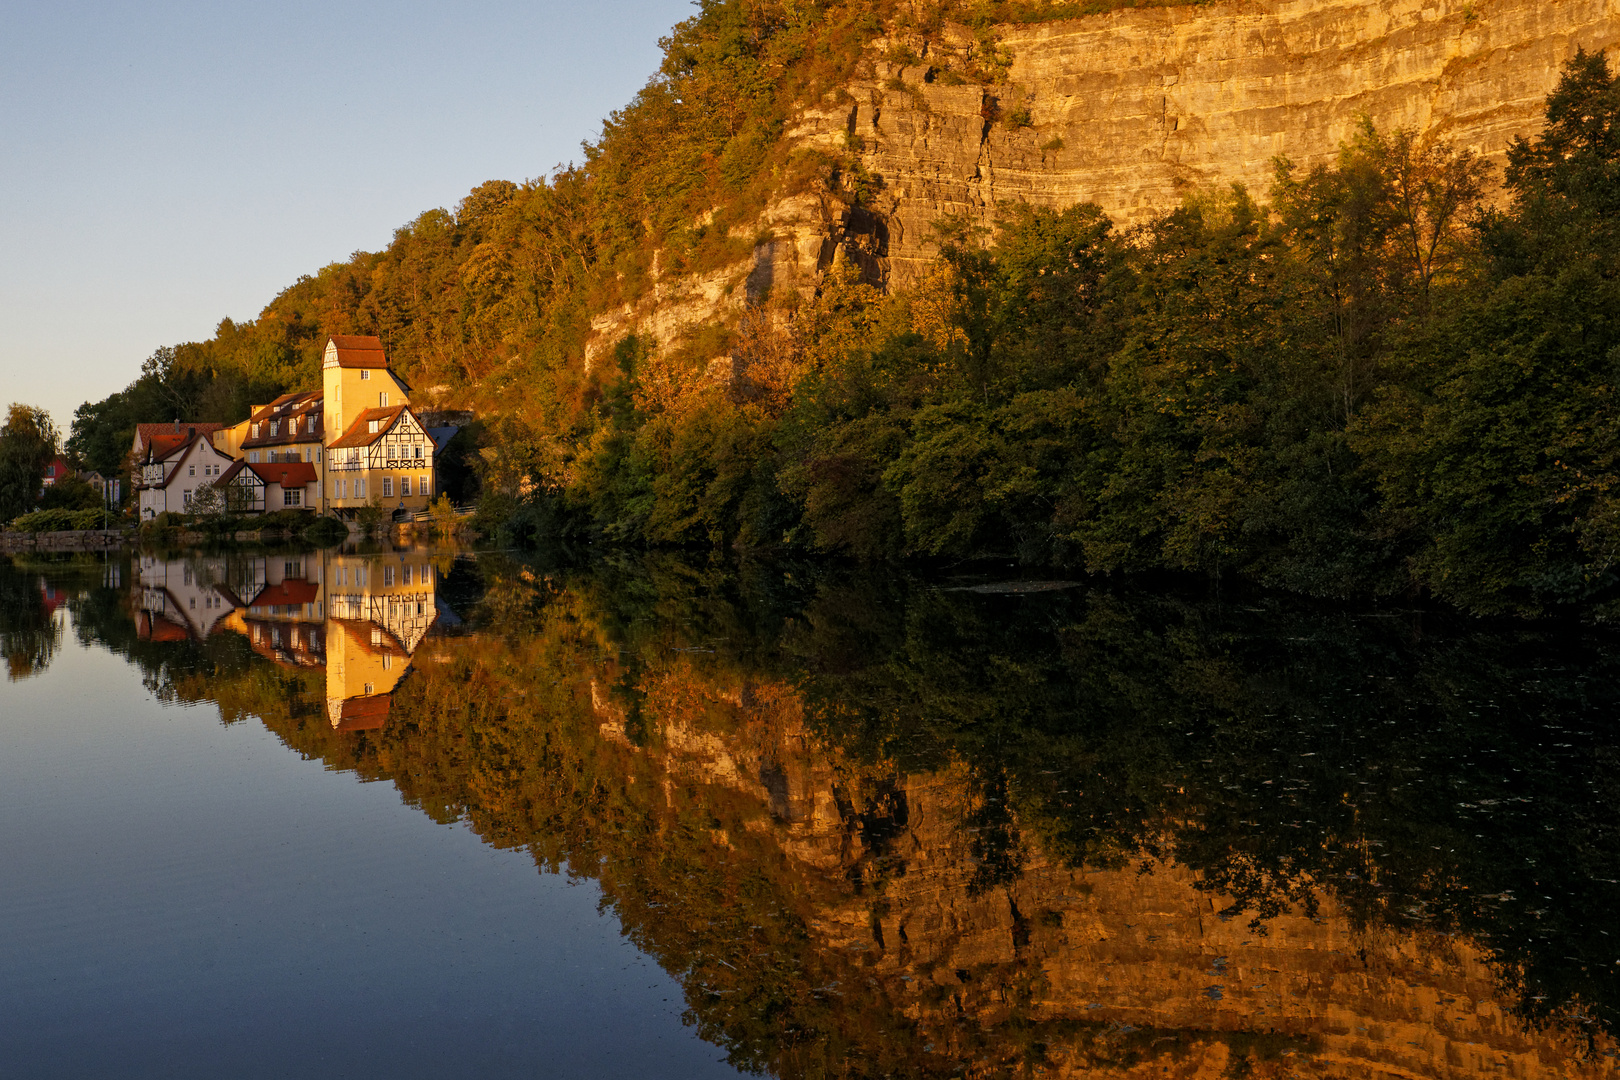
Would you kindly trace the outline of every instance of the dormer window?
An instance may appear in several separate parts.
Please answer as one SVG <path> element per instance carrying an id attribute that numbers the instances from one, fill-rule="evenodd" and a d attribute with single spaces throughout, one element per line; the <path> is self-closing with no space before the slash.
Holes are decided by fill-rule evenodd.
<path id="1" fill-rule="evenodd" d="M 251 425 L 251 437 L 257 439 L 260 435 L 260 426 L 257 422 Z"/>
<path id="2" fill-rule="evenodd" d="M 370 377 L 370 371 L 363 368 L 360 372 L 360 379 L 363 381 L 369 381 Z"/>
<path id="3" fill-rule="evenodd" d="M 316 429 L 316 422 L 315 417 L 312 413 L 307 420 L 307 432 L 310 434 L 314 434 Z"/>
<path id="4" fill-rule="evenodd" d="M 368 430 L 370 434 L 376 434 L 379 430 L 380 421 L 375 419 L 368 422 Z"/>
<path id="5" fill-rule="evenodd" d="M 272 420 L 270 424 L 270 435 L 273 437 L 279 434 L 279 421 Z"/>

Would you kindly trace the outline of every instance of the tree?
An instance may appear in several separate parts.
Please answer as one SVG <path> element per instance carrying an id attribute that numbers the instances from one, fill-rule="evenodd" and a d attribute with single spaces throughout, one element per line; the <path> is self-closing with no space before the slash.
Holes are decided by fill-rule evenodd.
<path id="1" fill-rule="evenodd" d="M 57 452 L 58 436 L 52 419 L 44 410 L 14 402 L 9 408 L 7 422 L 0 429 L 0 521 L 7 521 L 33 509 L 41 493 L 45 469 Z"/>

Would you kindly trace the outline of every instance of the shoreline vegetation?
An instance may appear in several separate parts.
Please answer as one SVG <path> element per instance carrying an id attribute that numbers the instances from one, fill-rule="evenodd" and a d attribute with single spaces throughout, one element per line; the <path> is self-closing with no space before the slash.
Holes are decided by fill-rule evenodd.
<path id="1" fill-rule="evenodd" d="M 629 336 L 589 368 L 582 362 L 591 316 L 643 296 L 656 276 L 712 271 L 745 256 L 767 202 L 801 190 L 856 211 L 882 187 L 855 155 L 804 150 L 785 134 L 793 111 L 836 94 L 877 41 L 938 41 L 946 23 L 971 29 L 973 45 L 927 54 L 954 79 L 1005 78 L 995 25 L 1130 5 L 897 5 L 871 0 L 808 4 L 707 0 L 665 40 L 660 73 L 584 147 L 584 161 L 523 185 L 494 181 L 398 230 L 389 246 L 299 280 L 251 323 L 222 322 L 213 340 L 159 351 L 128 390 L 78 410 L 68 447 L 93 466 L 122 453 L 129 424 L 152 415 L 231 419 L 271 391 L 308 380 L 327 333 L 379 334 L 406 376 L 443 406 L 476 410 L 455 501 L 480 500 L 479 527 L 504 543 L 580 542 L 788 550 L 867 560 L 999 558 L 1097 575 L 1163 570 L 1232 577 L 1318 597 L 1433 597 L 1468 612 L 1531 616 L 1563 610 L 1607 620 L 1620 602 L 1620 501 L 1614 486 L 1620 427 L 1613 390 L 1620 367 L 1620 91 L 1605 55 L 1577 54 L 1547 104 L 1546 130 L 1514 146 L 1500 178 L 1469 153 L 1366 123 L 1332 163 L 1302 169 L 1280 159 L 1271 191 L 1204 190 L 1146 226 L 1120 230 L 1092 205 L 1056 211 L 1009 205 L 993 233 L 941 220 L 936 270 L 913 288 L 884 293 L 840 258 L 811 295 L 765 295 L 737 326 L 713 326 L 674 343 Z"/>

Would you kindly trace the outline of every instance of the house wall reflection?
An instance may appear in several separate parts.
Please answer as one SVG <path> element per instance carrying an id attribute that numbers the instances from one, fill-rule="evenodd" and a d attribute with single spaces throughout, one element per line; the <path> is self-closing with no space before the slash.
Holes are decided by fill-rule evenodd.
<path id="1" fill-rule="evenodd" d="M 203 640 L 223 630 L 242 635 L 256 653 L 280 665 L 325 671 L 327 717 L 333 728 L 348 731 L 381 729 L 387 722 L 390 695 L 409 668 L 411 658 L 438 618 L 436 570 L 424 552 L 400 551 L 378 554 L 329 551 L 291 555 L 163 557 L 155 554 L 141 555 L 135 600 L 138 632 L 143 639 L 157 641 Z"/>

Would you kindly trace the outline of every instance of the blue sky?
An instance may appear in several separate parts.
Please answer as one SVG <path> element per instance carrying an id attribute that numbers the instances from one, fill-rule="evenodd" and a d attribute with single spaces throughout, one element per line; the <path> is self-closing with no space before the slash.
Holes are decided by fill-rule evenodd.
<path id="1" fill-rule="evenodd" d="M 247 2 L 0 2 L 0 404 L 18 400 L 49 408 L 65 432 L 77 405 L 123 388 L 157 346 L 207 338 L 221 317 L 250 318 L 299 275 L 388 242 L 393 230 L 430 207 L 452 207 L 472 186 L 492 178 L 523 181 L 578 157 L 580 140 L 596 137 L 602 117 L 628 102 L 657 66 L 657 39 L 693 11 L 687 0 L 621 0 L 596 6 L 557 0 L 369 3 L 351 0 Z"/>

